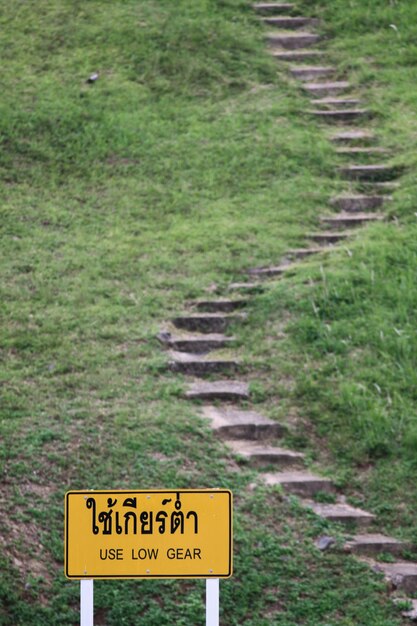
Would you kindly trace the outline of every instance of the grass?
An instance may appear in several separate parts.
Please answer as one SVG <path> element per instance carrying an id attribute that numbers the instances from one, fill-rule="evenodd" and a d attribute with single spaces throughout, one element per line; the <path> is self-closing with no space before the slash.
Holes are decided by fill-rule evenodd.
<path id="1" fill-rule="evenodd" d="M 78 584 L 63 579 L 63 495 L 68 489 L 97 488 L 229 487 L 236 495 L 235 576 L 222 584 L 222 623 L 245 625 L 281 624 L 394 626 L 402 621 L 383 595 L 383 584 L 363 566 L 342 555 L 318 553 L 311 539 L 334 530 L 274 492 L 248 489 L 256 475 L 237 468 L 232 456 L 214 438 L 194 407 L 180 399 L 183 379 L 165 370 L 166 357 L 153 337 L 171 315 L 214 283 L 222 287 L 248 267 L 274 262 L 290 247 L 299 246 L 331 193 L 341 188 L 334 176 L 332 150 L 320 128 L 301 114 L 306 102 L 266 55 L 260 27 L 246 1 L 236 0 L 73 2 L 43 0 L 4 6 L 1 17 L 3 66 L 0 129 L 2 313 L 0 374 L 2 389 L 0 468 L 2 473 L 0 625 L 77 624 Z M 403 494 L 399 480 L 408 469 L 399 452 L 388 458 L 383 448 L 392 435 L 392 411 L 386 408 L 387 386 L 399 417 L 394 423 L 399 450 L 412 450 L 410 382 L 389 365 L 398 361 L 411 378 L 412 296 L 412 243 L 412 216 L 413 180 L 409 172 L 390 212 L 402 219 L 397 227 L 382 225 L 357 242 L 353 257 L 336 256 L 323 272 L 313 262 L 300 278 L 285 281 L 257 300 L 245 330 L 237 329 L 256 403 L 269 414 L 290 419 L 295 409 L 308 418 L 313 442 L 320 438 L 331 470 L 335 464 L 343 485 L 355 475 L 353 498 L 369 498 L 374 509 L 405 502 L 401 520 L 411 530 L 411 488 Z M 96 584 L 96 624 L 203 624 L 203 583 L 178 581 L 102 582 Z M 354 318 L 369 315 L 384 321 L 385 343 L 375 334 L 366 370 L 383 392 L 365 396 L 355 388 L 356 366 L 343 346 L 343 315 L 346 311 L 355 334 Z M 396 92 L 374 85 L 375 100 L 403 103 L 391 116 L 381 108 L 381 130 L 388 145 L 402 145 L 401 160 L 412 152 L 412 96 L 398 78 Z M 374 425 L 374 449 L 381 452 L 362 480 L 356 468 L 374 454 L 362 436 L 354 453 L 341 443 L 340 423 L 348 436 L 357 431 L 359 405 L 364 433 L 383 404 L 382 436 Z M 369 76 L 360 61 L 370 47 L 385 56 L 385 48 L 351 26 L 351 37 L 338 36 L 333 53 L 343 59 L 354 49 L 358 76 Z M 335 34 L 347 33 L 340 1 L 310 7 L 325 6 Z M 398 297 L 398 266 L 392 267 L 395 247 L 408 270 Z M 393 283 L 377 278 L 385 293 L 379 293 L 365 265 L 371 263 L 378 278 L 387 267 Z M 379 60 L 381 82 L 395 74 L 383 55 Z M 378 482 L 387 468 L 399 479 L 382 490 Z M 359 350 L 367 338 L 364 331 L 352 340 L 361 361 L 369 357 Z M 287 311 L 291 320 L 287 339 L 278 341 Z M 327 371 L 331 371 L 341 406 L 335 406 Z M 322 324 L 335 318 L 335 340 Z M 296 429 L 292 437 L 298 445 L 310 446 Z M 339 419 L 351 402 L 352 422 Z M 352 5 L 352 21 L 368 5 Z M 86 77 L 98 70 L 99 81 L 87 85 Z M 404 29 L 414 28 L 405 10 Z M 319 282 L 307 287 L 301 282 L 312 277 Z M 359 306 L 369 293 L 369 307 Z M 386 381 L 376 374 L 383 365 Z M 314 373 L 299 363 L 314 364 Z M 312 462 L 319 456 L 310 445 Z M 394 309 L 402 301 L 398 320 Z"/>
<path id="2" fill-rule="evenodd" d="M 281 370 L 294 381 L 290 390 L 281 390 L 286 396 L 286 402 L 293 402 L 302 418 L 295 433 L 295 443 L 310 448 L 313 459 L 325 459 L 340 476 L 340 486 L 351 494 L 356 504 L 373 507 L 386 530 L 416 538 L 413 511 L 415 503 L 415 371 L 413 365 L 415 342 L 415 298 L 414 291 L 416 250 L 414 240 L 414 230 L 383 225 L 371 229 L 352 245 L 351 256 L 342 252 L 320 267 L 308 269 L 308 278 L 315 282 L 306 286 L 304 280 L 292 280 L 290 291 L 286 280 L 260 301 L 259 307 L 271 327 L 279 314 L 291 312 L 291 320 L 286 328 L 287 337 L 279 342 L 279 353 L 270 356 L 268 378 L 277 379 Z M 309 424 L 306 437 L 306 416 Z M 267 395 L 276 393 L 273 387 Z"/>
<path id="3" fill-rule="evenodd" d="M 245 337 L 249 350 L 266 363 L 265 377 L 267 405 L 280 393 L 284 413 L 290 409 L 300 420 L 293 436 L 293 443 L 307 450 L 312 460 L 325 462 L 329 474 L 338 476 L 340 486 L 350 497 L 352 503 L 369 508 L 377 514 L 380 529 L 416 540 L 414 513 L 416 502 L 416 377 L 414 363 L 416 348 L 416 304 L 414 287 L 416 278 L 415 154 L 412 146 L 416 131 L 412 111 L 416 106 L 415 95 L 406 86 L 415 73 L 411 60 L 415 52 L 415 7 L 401 3 L 352 2 L 348 11 L 344 2 L 309 3 L 309 7 L 324 19 L 330 39 L 327 44 L 329 52 L 350 75 L 359 92 L 364 94 L 377 115 L 370 125 L 378 134 L 381 144 L 391 148 L 393 155 L 390 161 L 405 167 L 400 186 L 386 212 L 391 221 L 370 227 L 329 257 L 307 263 L 299 273 L 274 285 L 265 296 L 258 299 L 254 320 Z M 273 339 L 276 327 L 287 334 L 278 344 L 274 341 L 261 342 L 265 327 Z M 279 378 L 290 380 L 292 385 L 278 387 Z"/>

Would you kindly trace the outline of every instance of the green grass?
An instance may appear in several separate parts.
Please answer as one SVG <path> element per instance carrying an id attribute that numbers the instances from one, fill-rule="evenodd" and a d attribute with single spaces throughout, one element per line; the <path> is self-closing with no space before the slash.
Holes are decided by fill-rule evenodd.
<path id="1" fill-rule="evenodd" d="M 336 1 L 331 3 L 313 3 L 316 14 L 322 16 L 330 38 L 327 44 L 330 53 L 348 73 L 377 115 L 369 124 L 377 133 L 381 144 L 392 149 L 392 162 L 405 167 L 400 188 L 387 208 L 388 223 L 370 227 L 328 258 L 309 262 L 298 274 L 278 283 L 263 297 L 258 299 L 254 320 L 244 339 L 253 355 L 266 363 L 264 378 L 266 404 L 272 407 L 279 393 L 283 405 L 282 414 L 291 411 L 299 420 L 293 436 L 293 443 L 306 450 L 312 460 L 321 463 L 350 497 L 352 503 L 369 508 L 378 515 L 379 527 L 397 535 L 417 539 L 414 511 L 417 502 L 416 481 L 416 387 L 415 356 L 417 347 L 415 286 L 417 265 L 415 195 L 415 153 L 413 145 L 416 134 L 414 114 L 417 99 L 408 84 L 417 76 L 412 61 L 416 53 L 415 5 L 399 2 L 351 2 L 347 11 L 345 3 Z M 285 329 L 286 337 L 278 343 L 270 340 L 277 336 L 275 328 Z M 265 329 L 270 336 L 268 343 L 262 342 Z M 280 386 L 279 379 L 289 380 L 290 384 Z"/>
<path id="2" fill-rule="evenodd" d="M 222 584 L 222 624 L 256 626 L 279 624 L 393 626 L 402 622 L 384 595 L 382 582 L 353 560 L 342 555 L 317 552 L 311 540 L 321 533 L 335 531 L 274 492 L 248 489 L 256 476 L 248 470 L 237 472 L 234 460 L 199 418 L 195 408 L 181 399 L 182 378 L 164 370 L 166 358 L 154 336 L 171 315 L 214 283 L 224 286 L 248 267 L 277 261 L 287 248 L 302 245 L 304 231 L 313 228 L 330 194 L 342 188 L 334 176 L 332 150 L 322 130 L 301 113 L 307 104 L 283 74 L 279 74 L 265 52 L 261 29 L 246 0 L 75 2 L 41 0 L 36 3 L 12 3 L 2 8 L 0 132 L 1 264 L 1 468 L 0 625 L 77 624 L 78 584 L 63 579 L 63 495 L 68 489 L 226 487 L 236 493 L 235 576 Z M 300 278 L 283 282 L 255 303 L 247 327 L 236 329 L 256 401 L 264 412 L 290 421 L 296 409 L 310 425 L 310 443 L 296 429 L 292 440 L 307 449 L 313 462 L 322 458 L 310 444 L 319 439 L 329 470 L 336 466 L 341 483 L 392 521 L 396 502 L 406 502 L 401 514 L 406 534 L 412 532 L 412 455 L 415 427 L 412 422 L 413 272 L 413 180 L 411 167 L 389 212 L 401 218 L 400 224 L 375 228 L 353 245 L 354 255 L 331 259 L 323 275 L 313 262 Z M 404 7 L 402 43 L 391 28 L 368 35 L 359 18 L 368 6 L 360 2 L 347 12 L 338 0 L 328 4 L 328 24 L 339 38 L 328 46 L 367 83 L 370 70 L 361 63 L 362 56 L 379 53 L 369 94 L 382 111 L 377 125 L 388 145 L 400 147 L 398 160 L 413 163 L 413 94 L 403 79 L 414 71 L 405 62 L 413 49 L 411 8 Z M 116 625 L 204 624 L 203 582 L 102 582 L 96 584 L 97 624 Z M 369 395 L 357 388 L 358 362 L 367 375 Z M 348 317 L 355 354 L 345 344 L 343 316 Z M 288 310 L 291 318 L 287 341 L 277 341 Z M 406 48 L 395 64 L 389 59 L 397 45 Z M 397 479 L 393 486 L 380 484 L 385 471 Z M 343 443 L 345 435 L 359 439 L 355 450 Z M 89 86 L 84 80 L 96 70 L 100 80 Z M 368 320 L 372 317 L 373 343 L 368 345 Z M 311 287 L 301 281 L 311 276 L 319 281 Z M 372 468 L 362 475 L 358 470 L 364 462 Z M 364 320 L 362 331 L 355 326 L 355 318 Z M 382 105 L 397 103 L 388 114 Z M 325 328 L 333 323 L 335 338 Z M 408 476 L 406 490 L 399 479 Z"/>

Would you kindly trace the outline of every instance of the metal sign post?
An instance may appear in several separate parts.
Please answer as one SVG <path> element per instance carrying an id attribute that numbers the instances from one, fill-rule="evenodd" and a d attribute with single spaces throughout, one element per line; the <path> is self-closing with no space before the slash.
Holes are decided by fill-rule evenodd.
<path id="1" fill-rule="evenodd" d="M 80 580 L 80 626 L 94 626 L 94 580 Z M 219 626 L 219 611 L 220 607 L 219 596 L 219 579 L 206 579 L 206 626 Z"/>
<path id="2" fill-rule="evenodd" d="M 84 579 L 80 581 L 80 626 L 93 626 L 94 622 L 94 580 L 89 580 Z"/>
<path id="3" fill-rule="evenodd" d="M 219 579 L 206 579 L 206 626 L 219 626 Z"/>

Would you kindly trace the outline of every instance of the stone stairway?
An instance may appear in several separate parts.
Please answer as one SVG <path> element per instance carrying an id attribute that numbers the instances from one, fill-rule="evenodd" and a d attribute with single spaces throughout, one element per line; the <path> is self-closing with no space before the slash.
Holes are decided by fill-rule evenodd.
<path id="1" fill-rule="evenodd" d="M 233 329 L 246 320 L 245 308 L 253 297 L 263 289 L 263 281 L 297 270 L 303 258 L 332 251 L 336 245 L 354 235 L 358 227 L 384 219 L 383 209 L 392 197 L 386 193 L 395 188 L 391 183 L 401 175 L 401 170 L 386 163 L 373 163 L 372 159 L 385 157 L 386 151 L 377 144 L 375 134 L 365 128 L 355 127 L 372 117 L 371 111 L 365 108 L 358 94 L 348 95 L 353 85 L 330 64 L 311 65 L 314 60 L 325 60 L 325 52 L 316 46 L 323 40 L 318 31 L 321 23 L 315 18 L 297 15 L 296 5 L 288 3 L 258 3 L 253 6 L 268 30 L 265 37 L 270 53 L 298 85 L 306 100 L 306 113 L 323 126 L 336 125 L 336 130 L 328 136 L 339 159 L 354 160 L 337 168 L 335 172 L 348 184 L 346 192 L 329 199 L 329 214 L 318 218 L 319 231 L 306 234 L 307 247 L 288 251 L 286 255 L 269 266 L 247 269 L 249 280 L 230 284 L 227 290 L 230 297 L 215 296 L 188 303 L 188 311 L 173 318 L 158 337 L 168 352 L 168 368 L 189 377 L 184 393 L 186 399 L 198 402 L 201 416 L 208 421 L 214 433 L 228 446 L 238 463 L 253 466 L 259 470 L 259 480 L 267 486 L 298 497 L 302 506 L 323 519 L 340 524 L 347 529 L 344 551 L 365 560 L 374 570 L 383 573 L 392 588 L 408 593 L 417 593 L 417 564 L 400 559 L 411 546 L 392 537 L 385 536 L 377 532 L 377 518 L 372 513 L 350 505 L 329 478 L 309 471 L 303 454 L 278 445 L 288 431 L 287 426 L 250 409 L 250 384 L 236 378 L 242 367 L 239 359 L 229 357 L 234 344 Z M 384 564 L 373 560 L 382 554 L 390 554 L 396 561 Z M 324 493 L 332 502 L 322 502 Z"/>

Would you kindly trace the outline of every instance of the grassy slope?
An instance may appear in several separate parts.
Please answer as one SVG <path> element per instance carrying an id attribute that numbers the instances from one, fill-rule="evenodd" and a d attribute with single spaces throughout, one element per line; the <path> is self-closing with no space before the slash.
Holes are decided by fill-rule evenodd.
<path id="1" fill-rule="evenodd" d="M 296 442 L 309 450 L 313 459 L 326 461 L 329 472 L 338 474 L 340 484 L 354 503 L 367 506 L 379 515 L 382 529 L 417 540 L 415 520 L 417 467 L 416 460 L 417 433 L 415 356 L 417 347 L 416 326 L 417 299 L 415 290 L 417 261 L 415 200 L 416 186 L 415 178 L 416 158 L 414 146 L 417 130 L 414 112 L 417 105 L 416 92 L 408 87 L 416 81 L 416 5 L 404 2 L 351 2 L 347 11 L 346 2 L 308 2 L 307 6 L 325 19 L 331 39 L 328 46 L 333 56 L 346 68 L 377 114 L 371 123 L 384 145 L 393 149 L 392 161 L 406 167 L 401 186 L 387 210 L 392 220 L 389 224 L 373 226 L 328 261 L 314 262 L 298 276 L 284 281 L 258 302 L 257 323 L 262 328 L 261 318 L 272 328 L 290 317 L 287 339 L 278 345 L 267 345 L 269 364 L 276 378 L 281 372 L 294 379 L 292 389 L 285 392 L 287 403 L 295 405 L 301 420 Z M 258 336 L 247 338 L 259 353 Z"/>
<path id="2" fill-rule="evenodd" d="M 245 267 L 278 258 L 284 249 L 298 244 L 337 182 L 332 180 L 331 150 L 320 131 L 299 115 L 304 105 L 293 88 L 277 76 L 265 53 L 259 28 L 246 2 L 238 0 L 211 1 L 71 2 L 15 3 L 2 7 L 2 96 L 0 105 L 2 248 L 2 362 L 1 467 L 2 475 L 0 625 L 76 624 L 78 585 L 62 579 L 62 497 L 67 488 L 178 487 L 225 486 L 236 492 L 236 577 L 222 585 L 223 624 L 366 624 L 385 626 L 399 623 L 392 608 L 381 598 L 382 585 L 351 559 L 318 554 L 309 540 L 326 527 L 300 513 L 295 504 L 266 493 L 245 490 L 254 477 L 248 472 L 238 472 L 191 406 L 180 399 L 181 380 L 163 370 L 164 356 L 152 337 L 167 317 L 213 282 L 225 284 Z M 192 624 L 202 624 L 202 583 L 153 582 L 96 583 L 97 624 Z M 278 290 L 262 301 L 247 334 L 255 338 L 258 320 L 263 316 L 273 327 L 282 303 Z M 293 400 L 278 404 L 274 389 L 266 400 L 258 385 L 258 400 L 276 416 Z M 87 87 L 85 77 L 99 69 L 100 81 Z M 249 378 L 253 359 L 258 354 L 245 350 Z M 278 373 L 280 359 L 271 359 L 267 367 Z M 264 351 L 268 333 L 258 336 Z M 309 355 L 314 347 L 303 341 Z"/>

